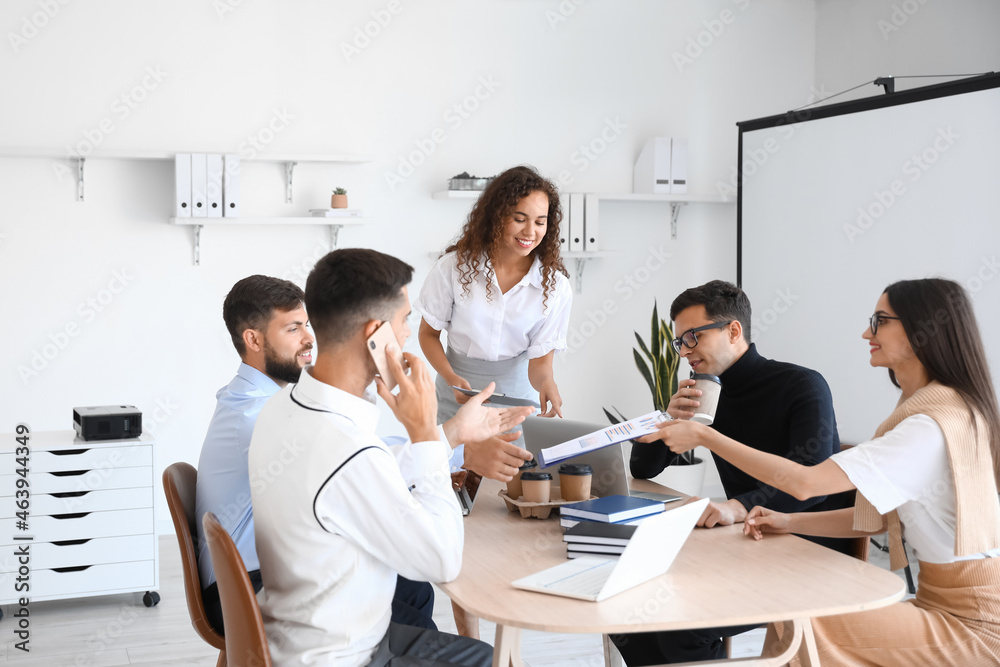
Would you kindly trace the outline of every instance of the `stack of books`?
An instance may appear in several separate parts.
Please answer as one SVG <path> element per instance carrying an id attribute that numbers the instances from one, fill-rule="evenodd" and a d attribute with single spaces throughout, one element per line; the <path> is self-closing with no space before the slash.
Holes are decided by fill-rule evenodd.
<path id="1" fill-rule="evenodd" d="M 561 506 L 560 511 L 560 525 L 565 528 L 571 528 L 582 522 L 592 522 L 629 525 L 634 525 L 649 517 L 665 511 L 665 502 L 634 497 L 618 495 L 604 497 L 567 505 Z"/>
<path id="2" fill-rule="evenodd" d="M 571 559 L 581 557 L 589 557 L 611 559 L 619 558 L 638 526 L 585 521 L 566 530 L 563 539 L 567 546 L 567 557 Z"/>

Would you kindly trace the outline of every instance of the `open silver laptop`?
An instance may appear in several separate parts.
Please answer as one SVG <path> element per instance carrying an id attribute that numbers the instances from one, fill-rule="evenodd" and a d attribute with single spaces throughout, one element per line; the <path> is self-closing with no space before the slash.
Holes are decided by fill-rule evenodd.
<path id="1" fill-rule="evenodd" d="M 657 515 L 639 525 L 619 559 L 578 558 L 511 582 L 517 588 L 592 601 L 601 601 L 664 574 L 670 567 L 708 503 L 708 499 L 701 500 Z"/>
<path id="2" fill-rule="evenodd" d="M 629 477 L 622 444 L 616 444 L 571 459 L 567 462 L 588 464 L 593 468 L 592 493 L 599 497 L 611 495 L 627 495 L 665 502 L 679 500 L 681 496 L 645 492 L 629 489 Z M 522 424 L 525 446 L 538 460 L 538 451 L 605 428 L 607 425 L 568 420 L 559 418 L 529 417 Z M 540 470 L 554 474 L 552 478 L 557 479 L 558 464 Z"/>

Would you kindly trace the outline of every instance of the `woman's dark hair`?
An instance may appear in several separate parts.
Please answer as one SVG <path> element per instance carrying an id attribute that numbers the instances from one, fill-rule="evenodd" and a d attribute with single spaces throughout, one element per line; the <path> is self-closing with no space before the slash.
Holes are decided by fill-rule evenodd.
<path id="1" fill-rule="evenodd" d="M 223 317 L 235 348 L 241 357 L 245 356 L 246 348 L 242 337 L 244 330 L 251 329 L 263 332 L 276 311 L 287 312 L 301 307 L 304 300 L 303 290 L 290 281 L 262 275 L 252 275 L 237 282 L 226 296 L 223 306 Z"/>
<path id="2" fill-rule="evenodd" d="M 888 286 L 885 291 L 890 306 L 899 318 L 915 355 L 926 370 L 930 379 L 956 390 L 968 404 L 982 415 L 986 422 L 993 459 L 995 475 L 1000 478 L 1000 413 L 980 333 L 970 299 L 964 289 L 954 281 L 935 278 L 930 279 L 899 281 Z M 894 373 L 891 369 L 888 374 L 894 385 L 899 386 Z"/>
<path id="3" fill-rule="evenodd" d="M 470 290 L 469 286 L 479 275 L 481 257 L 485 254 L 493 263 L 501 246 L 505 220 L 513 213 L 518 202 L 536 191 L 544 192 L 548 199 L 547 230 L 539 245 L 531 253 L 540 257 L 544 291 L 543 306 L 555 285 L 555 271 L 569 275 L 560 256 L 559 228 L 563 217 L 558 192 L 553 183 L 539 175 L 531 166 L 518 166 L 507 170 L 492 180 L 477 201 L 461 231 L 459 239 L 445 251 L 456 251 L 463 294 L 467 296 Z M 491 267 L 485 267 L 487 298 L 491 300 L 493 271 Z"/>
<path id="4" fill-rule="evenodd" d="M 307 278 L 305 293 L 305 303 L 320 350 L 324 344 L 338 344 L 350 339 L 369 320 L 390 320 L 403 299 L 402 289 L 412 281 L 413 267 L 394 257 L 370 249 L 346 248 L 333 251 L 319 260 Z"/>

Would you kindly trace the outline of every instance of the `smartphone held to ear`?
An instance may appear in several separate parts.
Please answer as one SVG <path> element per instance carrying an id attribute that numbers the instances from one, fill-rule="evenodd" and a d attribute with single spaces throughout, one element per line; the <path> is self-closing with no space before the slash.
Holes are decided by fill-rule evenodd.
<path id="1" fill-rule="evenodd" d="M 368 350 L 372 357 L 379 375 L 389 391 L 396 387 L 398 383 L 388 365 L 386 348 L 389 344 L 396 346 L 396 358 L 400 366 L 404 366 L 404 360 L 390 323 L 386 321 L 380 325 L 367 341 Z"/>

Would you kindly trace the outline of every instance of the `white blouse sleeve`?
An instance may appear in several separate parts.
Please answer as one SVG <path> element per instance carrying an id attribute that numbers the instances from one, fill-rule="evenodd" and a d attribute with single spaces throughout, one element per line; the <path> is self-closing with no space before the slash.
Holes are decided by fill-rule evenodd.
<path id="1" fill-rule="evenodd" d="M 831 458 L 845 473 L 861 494 L 871 502 L 880 514 L 885 514 L 910 501 L 919 501 L 946 476 L 951 475 L 944 434 L 937 423 L 928 415 L 918 414 L 907 418 L 883 436 L 835 454 Z"/>
<path id="2" fill-rule="evenodd" d="M 561 351 L 567 348 L 567 336 L 573 295 L 569 280 L 563 275 L 557 272 L 555 285 L 544 310 L 544 317 L 537 329 L 529 334 L 529 345 L 527 349 L 528 359 L 542 358 L 552 350 Z"/>
<path id="3" fill-rule="evenodd" d="M 455 286 L 458 282 L 455 252 L 446 255 L 439 259 L 431 269 L 421 289 L 419 296 L 412 306 L 430 326 L 439 331 L 450 329 L 455 304 L 454 293 Z"/>

